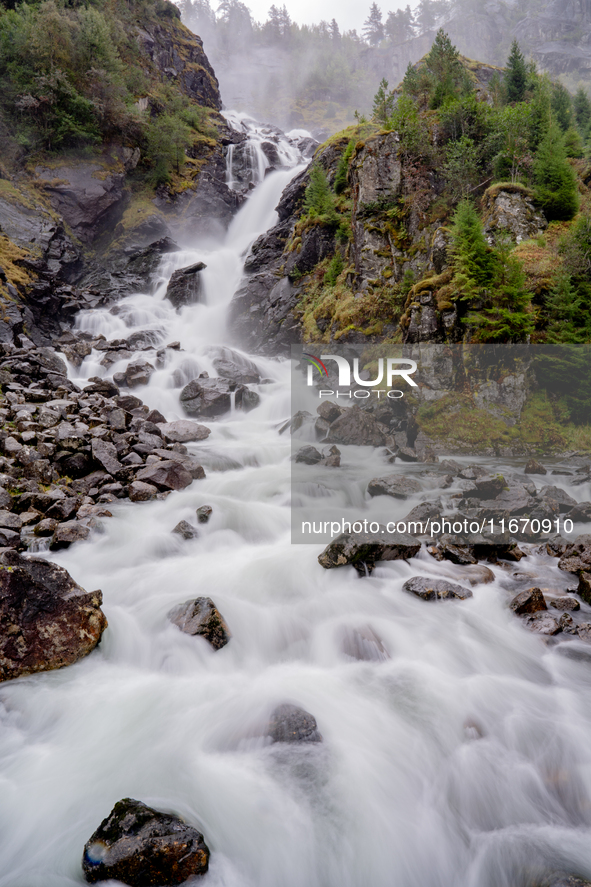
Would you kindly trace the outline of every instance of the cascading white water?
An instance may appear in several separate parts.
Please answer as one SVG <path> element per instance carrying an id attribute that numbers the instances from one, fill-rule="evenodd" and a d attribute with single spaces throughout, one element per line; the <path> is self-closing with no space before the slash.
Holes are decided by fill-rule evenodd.
<path id="1" fill-rule="evenodd" d="M 414 573 L 466 580 L 461 568 L 435 563 L 426 553 L 410 563 L 384 563 L 362 580 L 349 568 L 325 572 L 315 560 L 322 547 L 290 545 L 290 443 L 277 429 L 290 413 L 288 362 L 253 357 L 270 383 L 259 386 L 261 405 L 248 414 L 234 413 L 212 423 L 209 440 L 188 447 L 203 461 L 208 477 L 160 502 L 115 505 L 103 533 L 53 556 L 86 589 L 102 588 L 109 627 L 97 651 L 72 667 L 0 686 L 0 887 L 73 887 L 81 882 L 82 846 L 116 801 L 127 795 L 178 813 L 202 830 L 212 851 L 210 871 L 200 882 L 206 887 L 532 887 L 539 871 L 562 868 L 590 876 L 591 662 L 578 643 L 580 658 L 569 658 L 527 633 L 506 608 L 506 587 L 521 572 L 529 583 L 564 589 L 570 579 L 545 555 L 534 555 L 515 567 L 494 567 L 495 583 L 475 586 L 472 600 L 431 606 L 400 591 L 403 582 Z M 183 348 L 136 393 L 171 419 L 181 417 L 179 388 L 203 369 L 214 375 L 212 360 L 226 342 L 225 317 L 250 241 L 274 222 L 274 206 L 294 169 L 267 175 L 237 215 L 223 244 L 169 254 L 162 263 L 162 281 L 154 296 L 136 295 L 121 302 L 117 315 L 104 309 L 80 315 L 78 325 L 114 339 L 139 329 L 156 329 L 162 344 L 178 338 Z M 291 700 L 315 714 L 324 742 L 313 748 L 266 746 L 256 735 L 273 706 Z M 232 629 L 232 642 L 216 653 L 201 639 L 184 635 L 166 619 L 173 605 L 199 595 L 211 596 Z M 205 303 L 175 311 L 162 295 L 173 269 L 204 260 Z M 392 657 L 380 662 L 351 662 L 344 657 L 338 642 L 344 628 L 370 624 Z M 344 460 L 353 488 L 385 468 L 380 455 L 347 447 Z M 169 532 L 181 518 L 194 521 L 196 507 L 211 504 L 214 514 L 196 541 L 184 542 Z M 104 371 L 93 354 L 73 377 L 80 382 Z"/>
<path id="2" fill-rule="evenodd" d="M 230 127 L 246 136 L 246 141 L 237 145 L 229 145 L 227 153 L 227 170 L 226 179 L 230 188 L 260 183 L 271 166 L 271 162 L 264 149 L 264 145 L 274 148 L 280 167 L 292 168 L 302 159 L 297 145 L 298 140 L 310 138 L 308 131 L 294 131 L 293 138 L 282 133 L 274 127 L 259 123 L 245 113 L 226 111 L 224 115 Z M 237 158 L 241 169 L 239 179 L 236 172 Z"/>

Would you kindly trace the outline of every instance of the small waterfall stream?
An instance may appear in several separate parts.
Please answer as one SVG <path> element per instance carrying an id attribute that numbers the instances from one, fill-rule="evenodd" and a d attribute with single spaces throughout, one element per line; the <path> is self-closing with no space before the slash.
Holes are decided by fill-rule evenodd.
<path id="1" fill-rule="evenodd" d="M 202 830 L 212 851 L 210 871 L 199 883 L 210 887 L 535 887 L 540 872 L 562 868 L 591 877 L 591 659 L 579 645 L 574 659 L 525 631 L 506 606 L 508 584 L 520 572 L 530 584 L 565 588 L 571 577 L 558 573 L 555 560 L 539 553 L 512 567 L 494 566 L 495 582 L 475 586 L 472 600 L 433 607 L 400 591 L 404 581 L 416 573 L 462 580 L 460 568 L 438 564 L 424 552 L 412 562 L 383 563 L 364 580 L 351 569 L 324 571 L 316 561 L 322 545 L 290 545 L 290 441 L 277 430 L 290 414 L 289 363 L 255 357 L 266 383 L 259 386 L 261 405 L 247 414 L 235 411 L 212 423 L 209 440 L 187 447 L 201 459 L 208 477 L 159 502 L 115 504 L 101 534 L 52 556 L 86 589 L 102 588 L 109 627 L 96 651 L 72 667 L 2 684 L 0 697 L 0 887 L 73 887 L 82 883 L 80 861 L 84 843 L 118 799 L 129 796 L 178 813 Z M 257 184 L 220 244 L 202 243 L 164 257 L 156 293 L 133 295 L 119 304 L 116 314 L 104 308 L 79 315 L 78 327 L 116 339 L 147 328 L 156 332 L 160 346 L 177 339 L 182 346 L 137 394 L 169 419 L 184 418 L 179 402 L 180 388 L 203 371 L 216 376 L 213 361 L 227 344 L 226 311 L 241 278 L 245 252 L 256 236 L 275 223 L 275 205 L 301 160 L 290 141 L 280 145 L 285 167 L 265 176 L 257 145 L 265 140 L 250 127 Z M 269 746 L 255 736 L 274 706 L 290 700 L 314 713 L 325 742 L 311 748 Z M 212 597 L 232 630 L 232 642 L 216 653 L 203 640 L 182 634 L 166 617 L 172 606 L 201 594 Z M 203 260 L 204 301 L 176 312 L 163 295 L 172 271 Z M 354 661 L 342 654 L 342 631 L 368 624 L 378 634 L 390 656 L 373 662 Z M 195 521 L 195 508 L 211 504 L 214 515 L 195 541 L 185 542 L 170 532 L 180 519 Z M 353 480 L 384 471 L 379 457 L 352 446 L 347 457 Z M 71 376 L 78 383 L 105 373 L 95 352 Z"/>

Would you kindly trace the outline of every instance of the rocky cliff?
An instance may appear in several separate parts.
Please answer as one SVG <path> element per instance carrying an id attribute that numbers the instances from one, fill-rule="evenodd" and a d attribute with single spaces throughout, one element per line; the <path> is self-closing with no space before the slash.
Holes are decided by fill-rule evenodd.
<path id="1" fill-rule="evenodd" d="M 15 334 L 24 332 L 38 344 L 49 344 L 52 335 L 61 331 L 79 308 L 93 306 L 133 290 L 154 269 L 170 237 L 182 242 L 185 232 L 224 230 L 239 205 L 238 195 L 226 186 L 225 146 L 242 136 L 230 130 L 219 112 L 222 104 L 217 79 L 205 54 L 201 40 L 182 24 L 176 7 L 166 2 L 155 14 L 140 13 L 126 27 L 138 69 L 141 65 L 143 80 L 134 111 L 140 121 L 154 119 L 162 112 L 162 97 L 173 105 L 183 102 L 184 112 L 197 114 L 201 125 L 192 132 L 183 163 L 167 184 L 151 185 L 149 167 L 144 164 L 144 142 L 133 119 L 126 134 L 104 139 L 101 144 L 81 150 L 46 151 L 20 157 L 0 172 L 0 341 L 13 342 Z M 153 256 L 141 252 L 154 243 Z"/>

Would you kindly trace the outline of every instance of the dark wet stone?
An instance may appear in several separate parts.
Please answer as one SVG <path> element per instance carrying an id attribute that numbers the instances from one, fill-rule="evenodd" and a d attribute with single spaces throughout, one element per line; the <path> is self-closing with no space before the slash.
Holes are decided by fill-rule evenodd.
<path id="1" fill-rule="evenodd" d="M 554 486 L 546 485 L 539 491 L 539 497 L 543 499 L 550 499 L 558 503 L 560 511 L 560 513 L 567 513 L 578 504 L 574 499 L 561 488 Z"/>
<path id="2" fill-rule="evenodd" d="M 561 631 L 561 626 L 558 620 L 549 614 L 540 612 L 524 617 L 523 621 L 526 628 L 532 631 L 543 635 L 547 635 L 551 636 L 557 634 Z"/>
<path id="3" fill-rule="evenodd" d="M 376 420 L 368 413 L 355 405 L 347 410 L 331 424 L 330 431 L 327 437 L 327 442 L 339 444 L 380 446 L 384 443 L 385 435 Z"/>
<path id="4" fill-rule="evenodd" d="M 158 488 L 151 484 L 136 480 L 129 485 L 128 490 L 129 499 L 134 502 L 147 501 L 155 499 L 158 493 Z"/>
<path id="5" fill-rule="evenodd" d="M 539 588 L 534 587 L 521 592 L 512 599 L 509 606 L 517 615 L 531 614 L 548 609 L 543 595 Z"/>
<path id="6" fill-rule="evenodd" d="M 462 586 L 451 583 L 444 580 L 439 580 L 431 578 L 418 577 L 414 577 L 405 582 L 403 586 L 403 590 L 424 600 L 442 600 L 459 599 L 463 600 L 473 596 L 472 591 Z"/>
<path id="7" fill-rule="evenodd" d="M 547 471 L 545 467 L 535 459 L 531 458 L 527 463 L 523 472 L 527 474 L 542 475 L 546 475 Z"/>
<path id="8" fill-rule="evenodd" d="M 197 518 L 199 523 L 207 523 L 212 515 L 213 510 L 211 506 L 205 505 L 199 507 L 196 511 Z"/>
<path id="9" fill-rule="evenodd" d="M 591 572 L 581 571 L 579 574 L 579 582 L 577 592 L 584 602 L 591 604 Z"/>
<path id="10" fill-rule="evenodd" d="M 587 571 L 591 572 L 591 535 L 585 534 L 577 537 L 574 542 L 569 544 L 564 553 L 560 559 L 558 566 L 563 571 L 574 573 L 578 573 Z"/>
<path id="11" fill-rule="evenodd" d="M 193 478 L 191 474 L 180 462 L 169 460 L 154 463 L 147 466 L 139 471 L 136 476 L 136 482 L 139 481 L 156 486 L 161 490 L 180 490 L 185 488 L 192 483 Z"/>
<path id="12" fill-rule="evenodd" d="M 550 556 L 557 557 L 561 557 L 570 543 L 565 539 L 559 535 L 553 535 L 546 543 L 544 547 L 546 551 Z"/>
<path id="13" fill-rule="evenodd" d="M 204 841 L 203 835 L 174 815 L 155 810 L 134 799 L 127 798 L 118 802 L 85 845 L 82 866 L 86 881 L 92 883 L 108 880 L 119 881 L 132 887 L 164 887 L 181 884 L 190 878 L 208 872 L 209 850 Z"/>
<path id="14" fill-rule="evenodd" d="M 98 643 L 108 623 L 101 609 L 102 595 L 100 591 L 88 593 L 75 582 L 65 569 L 42 559 L 22 557 L 15 552 L 5 552 L 1 559 L 0 570 L 0 681 L 70 665 L 91 652 Z"/>
<path id="15" fill-rule="evenodd" d="M 327 569 L 348 565 L 354 566 L 357 571 L 363 575 L 372 571 L 377 561 L 385 560 L 409 559 L 418 553 L 421 544 L 408 534 L 390 534 L 381 532 L 376 534 L 368 533 L 345 533 L 330 542 L 318 558 L 320 565 Z"/>
<path id="16" fill-rule="evenodd" d="M 179 605 L 171 610 L 168 615 L 171 622 L 179 627 L 183 632 L 194 636 L 198 635 L 205 638 L 215 650 L 221 649 L 229 642 L 231 635 L 227 625 L 212 600 L 207 597 L 200 597 Z"/>
<path id="17" fill-rule="evenodd" d="M 318 743 L 322 741 L 322 737 L 318 730 L 316 720 L 310 713 L 299 707 L 285 702 L 275 708 L 269 721 L 267 734 L 274 743 Z"/>
<path id="18" fill-rule="evenodd" d="M 182 520 L 173 528 L 172 533 L 176 534 L 187 540 L 198 538 L 199 534 L 196 528 L 191 525 L 188 521 Z"/>
<path id="19" fill-rule="evenodd" d="M 318 464 L 322 459 L 322 455 L 315 447 L 308 445 L 299 449 L 295 456 L 295 462 L 310 465 Z"/>
<path id="20" fill-rule="evenodd" d="M 320 417 L 330 424 L 338 419 L 342 414 L 346 412 L 346 409 L 330 401 L 323 401 L 317 408 L 317 412 Z"/>
<path id="21" fill-rule="evenodd" d="M 202 285 L 201 277 L 200 273 L 206 266 L 203 262 L 199 262 L 192 265 L 174 272 L 171 277 L 167 287 L 165 298 L 169 300 L 175 308 L 197 303 L 201 301 Z"/>
<path id="22" fill-rule="evenodd" d="M 162 435 L 167 441 L 174 442 L 187 442 L 204 440 L 210 435 L 211 430 L 205 426 L 188 420 L 179 420 L 168 423 L 163 423 L 158 426 Z"/>
<path id="23" fill-rule="evenodd" d="M 402 475 L 390 475 L 385 477 L 371 479 L 368 485 L 368 492 L 370 496 L 387 495 L 399 499 L 406 499 L 410 496 L 421 491 L 421 485 L 413 478 Z"/>
<path id="24" fill-rule="evenodd" d="M 572 611 L 577 611 L 580 609 L 580 605 L 579 601 L 572 597 L 568 596 L 564 596 L 555 599 L 550 602 L 550 605 L 557 610 Z"/>
<path id="25" fill-rule="evenodd" d="M 69 547 L 72 543 L 85 540 L 90 535 L 90 528 L 79 521 L 75 520 L 70 520 L 58 525 L 53 535 L 50 545 L 50 550 L 57 550 Z"/>

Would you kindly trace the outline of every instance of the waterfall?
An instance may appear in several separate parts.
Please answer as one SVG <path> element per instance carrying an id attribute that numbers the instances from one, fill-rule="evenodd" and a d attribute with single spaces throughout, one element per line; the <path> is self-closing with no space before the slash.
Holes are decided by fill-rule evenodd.
<path id="1" fill-rule="evenodd" d="M 101 534 L 50 556 L 87 589 L 102 588 L 109 626 L 98 649 L 70 668 L 0 684 L 0 887 L 80 887 L 82 846 L 118 799 L 130 796 L 177 813 L 202 830 L 212 851 L 210 871 L 199 883 L 209 887 L 530 887 L 541 870 L 569 868 L 590 876 L 591 687 L 589 654 L 568 657 L 524 630 L 506 606 L 506 583 L 518 569 L 533 586 L 568 581 L 542 553 L 509 567 L 493 565 L 494 582 L 476 587 L 469 602 L 433 607 L 402 592 L 402 585 L 412 574 L 441 575 L 459 582 L 460 569 L 428 557 L 380 564 L 370 578 L 359 578 L 353 569 L 322 570 L 316 561 L 322 545 L 290 545 L 290 441 L 277 430 L 290 414 L 289 363 L 244 354 L 256 363 L 265 382 L 257 387 L 261 404 L 249 413 L 232 412 L 212 422 L 208 441 L 187 446 L 203 463 L 207 477 L 159 502 L 115 504 Z M 227 344 L 226 320 L 229 303 L 241 279 L 245 253 L 256 236 L 274 224 L 280 193 L 303 165 L 293 141 L 277 139 L 281 167 L 267 175 L 259 162 L 254 189 L 219 244 L 203 243 L 163 257 L 160 283 L 153 295 L 139 293 L 122 300 L 114 314 L 107 308 L 80 313 L 77 327 L 114 339 L 139 330 L 153 329 L 160 347 L 178 339 L 182 350 L 166 350 L 166 361 L 136 393 L 170 420 L 185 417 L 178 399 L 181 386 L 204 371 L 216 376 L 214 361 Z M 312 748 L 268 746 L 253 738 L 275 704 L 292 701 L 315 715 L 324 741 Z M 232 640 L 214 653 L 203 640 L 183 634 L 166 617 L 173 606 L 200 595 L 211 596 L 231 629 Z M 203 260 L 204 301 L 175 311 L 164 295 L 173 270 Z M 372 661 L 354 661 L 342 654 L 342 633 L 370 625 L 389 653 Z M 351 485 L 384 471 L 379 452 L 350 448 Z M 188 543 L 170 532 L 181 519 L 195 523 L 195 508 L 212 505 L 212 517 Z M 259 161 L 266 129 L 234 114 Z M 81 386 L 90 376 L 106 374 L 94 352 L 72 376 Z M 230 181 L 237 151 L 228 153 Z M 499 460 L 483 461 L 502 472 Z"/>

